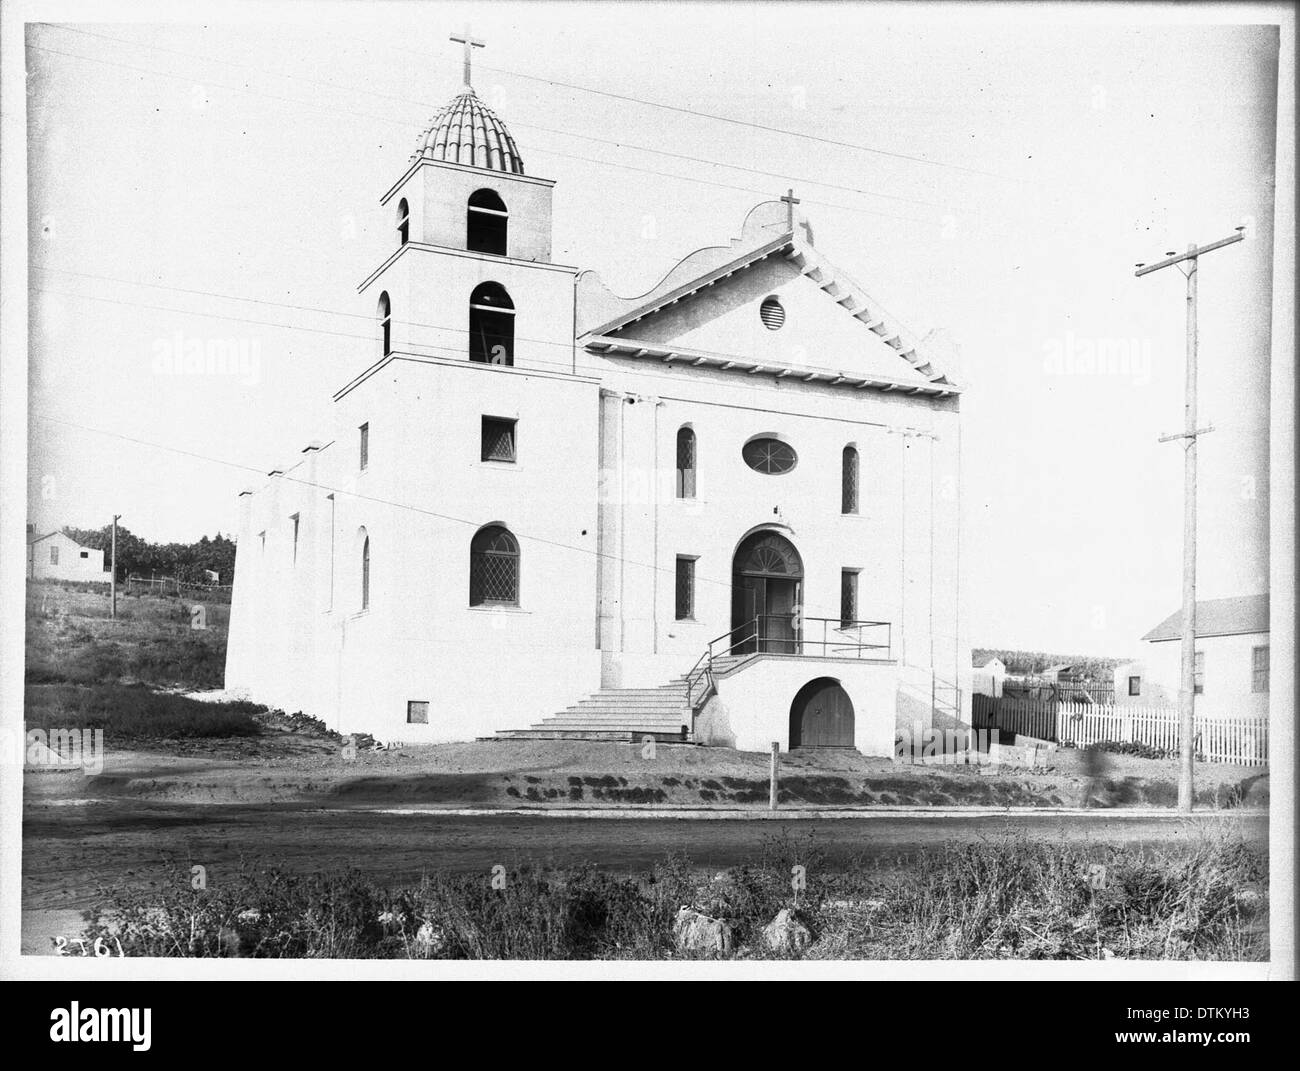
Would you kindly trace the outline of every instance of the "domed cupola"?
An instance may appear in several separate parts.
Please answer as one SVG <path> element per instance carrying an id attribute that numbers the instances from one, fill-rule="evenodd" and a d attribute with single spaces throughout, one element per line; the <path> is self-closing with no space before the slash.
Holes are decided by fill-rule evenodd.
<path id="1" fill-rule="evenodd" d="M 411 160 L 424 158 L 521 175 L 525 173 L 522 159 L 514 141 L 504 124 L 477 96 L 472 88 L 467 87 L 434 116 L 429 127 L 421 136 Z"/>

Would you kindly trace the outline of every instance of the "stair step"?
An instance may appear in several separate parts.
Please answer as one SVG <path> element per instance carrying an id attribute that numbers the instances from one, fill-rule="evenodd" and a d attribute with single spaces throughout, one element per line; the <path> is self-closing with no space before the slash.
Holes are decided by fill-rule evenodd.
<path id="1" fill-rule="evenodd" d="M 543 719 L 531 727 L 538 728 L 582 726 L 600 726 L 635 729 L 644 727 L 649 729 L 678 728 L 683 724 L 688 724 L 687 720 L 682 718 L 670 719 L 606 718 L 563 718 L 554 717 Z"/>

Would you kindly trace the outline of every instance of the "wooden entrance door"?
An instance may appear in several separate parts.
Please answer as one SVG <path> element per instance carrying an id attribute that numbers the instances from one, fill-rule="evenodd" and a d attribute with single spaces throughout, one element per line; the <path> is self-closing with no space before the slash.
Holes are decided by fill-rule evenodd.
<path id="1" fill-rule="evenodd" d="M 798 613 L 801 595 L 802 563 L 795 547 L 782 534 L 769 530 L 760 530 L 744 540 L 737 549 L 733 564 L 732 631 L 732 650 L 737 654 L 758 653 L 798 654 L 800 648 Z"/>
<path id="2" fill-rule="evenodd" d="M 790 710 L 790 747 L 854 747 L 854 710 L 848 695 L 837 681 L 829 678 L 820 678 L 806 684 L 795 697 Z"/>
<path id="3" fill-rule="evenodd" d="M 760 647 L 764 653 L 797 654 L 798 650 L 795 610 L 798 605 L 799 581 L 768 577 L 763 580 L 765 597 L 763 610 L 760 617 Z"/>

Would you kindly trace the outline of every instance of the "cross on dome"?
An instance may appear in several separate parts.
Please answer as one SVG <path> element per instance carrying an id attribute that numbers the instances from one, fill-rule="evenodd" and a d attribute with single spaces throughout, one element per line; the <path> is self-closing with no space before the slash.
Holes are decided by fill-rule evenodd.
<path id="1" fill-rule="evenodd" d="M 460 34 L 453 33 L 448 40 L 463 44 L 464 54 L 463 81 L 466 87 L 472 91 L 471 70 L 472 48 L 483 48 L 487 44 L 484 40 L 473 37 L 468 23 Z"/>

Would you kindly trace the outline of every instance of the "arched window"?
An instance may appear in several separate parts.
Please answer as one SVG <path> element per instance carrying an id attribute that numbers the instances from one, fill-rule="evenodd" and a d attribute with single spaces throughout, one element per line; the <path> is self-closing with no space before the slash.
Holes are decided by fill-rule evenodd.
<path id="1" fill-rule="evenodd" d="M 391 303 L 387 291 L 380 294 L 377 309 L 377 315 L 380 327 L 381 347 L 381 356 L 387 356 L 392 353 L 391 342 Z"/>
<path id="2" fill-rule="evenodd" d="M 843 449 L 842 458 L 842 514 L 857 514 L 859 506 L 859 461 L 857 449 L 850 444 Z"/>
<path id="3" fill-rule="evenodd" d="M 696 437 L 693 429 L 684 426 L 678 430 L 676 442 L 676 498 L 695 498 L 696 476 Z"/>
<path id="4" fill-rule="evenodd" d="M 469 331 L 469 357 L 471 361 L 503 365 L 513 365 L 515 314 L 513 303 L 503 286 L 495 282 L 484 282 L 474 289 L 470 298 Z"/>
<path id="5" fill-rule="evenodd" d="M 507 252 L 508 211 L 500 196 L 492 189 L 480 189 L 469 197 L 467 212 L 467 249 L 471 251 L 504 256 Z"/>
<path id="6" fill-rule="evenodd" d="M 406 199 L 402 198 L 399 202 L 397 210 L 397 228 L 399 236 L 399 245 L 403 246 L 409 242 L 409 206 Z"/>
<path id="7" fill-rule="evenodd" d="M 361 553 L 361 610 L 369 609 L 370 601 L 370 542 L 368 534 L 363 534 Z"/>
<path id="8" fill-rule="evenodd" d="M 519 605 L 519 546 L 514 536 L 504 526 L 490 525 L 478 531 L 471 541 L 470 606 Z"/>

